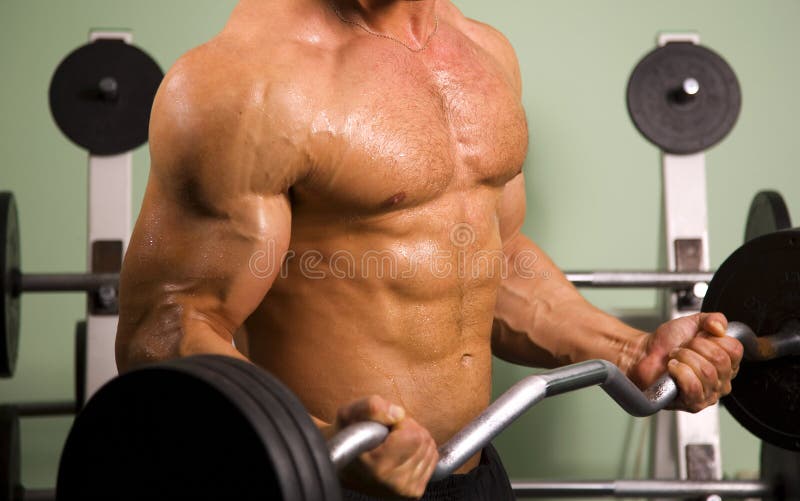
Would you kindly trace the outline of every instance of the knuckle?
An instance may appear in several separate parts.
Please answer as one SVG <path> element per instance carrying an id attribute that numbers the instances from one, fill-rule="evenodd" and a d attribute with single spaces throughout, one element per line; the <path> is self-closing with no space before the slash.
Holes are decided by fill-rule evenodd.
<path id="1" fill-rule="evenodd" d="M 427 434 L 426 442 L 429 448 L 430 448 L 434 451 L 437 451 L 437 445 L 435 441 L 432 436 L 429 435 L 431 434 Z"/>
<path id="2" fill-rule="evenodd" d="M 702 385 L 695 377 L 686 385 L 686 392 L 688 397 L 695 401 L 700 400 L 704 397 L 704 393 Z"/>
<path id="3" fill-rule="evenodd" d="M 419 431 L 422 427 L 416 420 L 411 417 L 408 417 L 401 423 L 405 429 L 415 433 Z"/>
<path id="4" fill-rule="evenodd" d="M 424 428 L 420 427 L 415 431 L 415 439 L 417 443 L 421 448 L 427 446 L 428 442 L 428 435 Z"/>
<path id="5" fill-rule="evenodd" d="M 730 359 L 728 355 L 724 351 L 720 349 L 713 349 L 709 355 L 710 360 L 714 365 L 718 367 L 725 366 L 730 364 Z"/>
<path id="6" fill-rule="evenodd" d="M 370 395 L 372 396 L 367 397 L 365 403 L 365 408 L 368 415 L 373 416 L 381 412 L 384 403 L 383 399 L 379 396 L 375 395 Z"/>
<path id="7" fill-rule="evenodd" d="M 707 380 L 711 381 L 717 379 L 717 371 L 714 366 L 708 363 L 702 363 L 700 369 L 701 373 Z"/>
<path id="8" fill-rule="evenodd" d="M 373 465 L 372 472 L 375 477 L 379 480 L 389 485 L 393 485 L 392 478 L 394 470 L 394 466 L 390 464 L 385 461 L 381 461 Z"/>

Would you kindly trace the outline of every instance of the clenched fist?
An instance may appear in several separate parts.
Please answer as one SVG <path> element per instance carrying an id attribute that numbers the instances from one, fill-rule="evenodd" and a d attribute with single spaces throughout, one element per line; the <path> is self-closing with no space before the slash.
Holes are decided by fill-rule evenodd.
<path id="1" fill-rule="evenodd" d="M 731 381 L 737 374 L 743 353 L 743 347 L 737 340 L 726 336 L 727 320 L 721 313 L 699 313 L 670 321 L 660 326 L 641 346 L 641 359 L 628 371 L 628 376 L 642 388 L 650 386 L 663 372 L 668 371 L 679 387 L 679 396 L 670 408 L 695 412 L 715 403 L 731 391 Z"/>
<path id="2" fill-rule="evenodd" d="M 429 432 L 412 418 L 407 415 L 404 409 L 378 396 L 372 396 L 347 405 L 339 410 L 334 427 L 334 432 L 354 423 L 368 420 L 378 422 L 389 427 L 390 431 L 383 444 L 371 451 L 364 453 L 342 472 L 342 480 L 344 485 L 372 495 L 411 498 L 418 498 L 422 496 L 439 458 L 436 445 Z"/>

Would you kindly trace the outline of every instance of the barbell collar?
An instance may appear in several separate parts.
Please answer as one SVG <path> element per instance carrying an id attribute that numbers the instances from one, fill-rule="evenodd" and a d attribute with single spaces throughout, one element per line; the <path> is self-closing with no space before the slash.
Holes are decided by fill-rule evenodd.
<path id="1" fill-rule="evenodd" d="M 567 279 L 578 287 L 613 288 L 668 288 L 679 289 L 692 287 L 696 284 L 710 282 L 714 274 L 710 272 L 659 272 L 637 271 L 577 271 L 573 272 L 566 272 Z"/>
<path id="2" fill-rule="evenodd" d="M 119 274 L 115 273 L 94 274 L 88 273 L 40 274 L 30 274 L 27 273 L 19 275 L 19 283 L 16 289 L 17 293 L 44 292 L 60 292 L 91 291 L 98 290 L 102 287 L 107 286 L 117 287 L 119 282 Z"/>
<path id="3" fill-rule="evenodd" d="M 554 497 L 605 497 L 609 496 L 620 497 L 671 498 L 703 497 L 713 495 L 720 495 L 726 498 L 760 498 L 769 496 L 772 492 L 771 486 L 767 483 L 759 481 L 702 481 L 680 480 L 615 480 L 611 481 L 540 482 L 516 482 L 512 484 L 515 495 L 521 498 Z"/>

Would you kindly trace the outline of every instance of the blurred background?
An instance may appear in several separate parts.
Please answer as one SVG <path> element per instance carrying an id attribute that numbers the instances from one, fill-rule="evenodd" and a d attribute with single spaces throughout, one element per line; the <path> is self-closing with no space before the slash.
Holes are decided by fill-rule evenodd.
<path id="1" fill-rule="evenodd" d="M 658 32 L 696 31 L 705 45 L 722 55 L 734 69 L 742 86 L 743 108 L 733 133 L 707 153 L 709 225 L 712 270 L 742 243 L 746 214 L 752 196 L 761 188 L 779 189 L 800 218 L 800 173 L 796 154 L 800 97 L 800 61 L 796 52 L 800 44 L 800 3 L 796 0 L 719 0 L 658 2 L 654 0 L 456 0 L 466 15 L 495 26 L 510 39 L 520 59 L 531 139 L 527 166 L 528 212 L 524 230 L 565 269 L 653 269 L 659 264 L 660 206 L 660 153 L 634 129 L 625 107 L 625 89 L 630 72 L 642 56 L 654 48 Z M 232 0 L 71 0 L 0 0 L 0 189 L 15 192 L 20 213 L 23 270 L 31 272 L 65 272 L 86 270 L 86 153 L 68 141 L 53 124 L 48 107 L 48 86 L 55 67 L 70 52 L 86 42 L 90 28 L 125 28 L 133 31 L 135 44 L 153 56 L 165 70 L 186 50 L 207 40 L 220 30 L 236 2 Z M 495 442 L 513 479 L 588 479 L 641 476 L 647 473 L 648 420 L 627 417 L 599 388 L 549 399 L 524 416 Z M 73 335 L 75 322 L 85 315 L 84 295 L 37 294 L 25 296 L 22 308 L 22 336 L 17 373 L 12 380 L 0 380 L 0 402 L 69 399 L 73 393 Z M 23 483 L 30 488 L 54 486 L 59 454 L 71 422 L 68 418 L 25 418 L 22 423 Z M 754 474 L 758 468 L 758 442 L 722 410 L 722 466 L 727 476 Z M 603 308 L 652 308 L 656 303 L 655 291 L 586 291 L 584 295 Z M 134 219 L 138 211 L 148 173 L 149 155 L 145 145 L 134 152 Z M 532 370 L 497 361 L 494 373 L 495 392 L 500 393 Z"/>

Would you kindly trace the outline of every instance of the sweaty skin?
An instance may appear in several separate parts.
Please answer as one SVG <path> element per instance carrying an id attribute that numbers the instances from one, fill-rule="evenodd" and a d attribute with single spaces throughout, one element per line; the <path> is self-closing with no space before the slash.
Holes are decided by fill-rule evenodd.
<path id="1" fill-rule="evenodd" d="M 520 232 L 525 213 L 523 165 L 528 138 L 518 65 L 510 44 L 495 29 L 465 18 L 448 0 L 337 2 L 341 16 L 419 48 L 439 24 L 424 51 L 415 52 L 388 38 L 375 36 L 340 19 L 330 2 L 314 0 L 242 0 L 219 36 L 182 57 L 166 77 L 154 103 L 150 136 L 152 167 L 143 204 L 122 272 L 117 357 L 120 370 L 159 360 L 207 352 L 246 358 L 231 342 L 236 332 L 246 325 L 249 360 L 277 375 L 298 395 L 318 424 L 327 431 L 368 416 L 383 421 L 413 438 L 385 447 L 384 455 L 363 456 L 360 467 L 372 473 L 353 471 L 353 486 L 369 490 L 365 476 L 404 495 L 419 496 L 436 460 L 434 442 L 442 444 L 488 405 L 492 354 L 526 365 L 554 366 L 597 357 L 612 360 L 643 386 L 669 368 L 683 390 L 682 409 L 698 410 L 728 391 L 742 354 L 740 345 L 723 338 L 725 319 L 720 315 L 696 317 L 665 325 L 654 336 L 632 329 L 588 304 L 540 249 Z M 415 470 L 414 480 L 393 480 L 376 464 L 413 441 L 416 453 L 395 460 Z M 475 456 L 460 471 L 477 465 Z"/>

